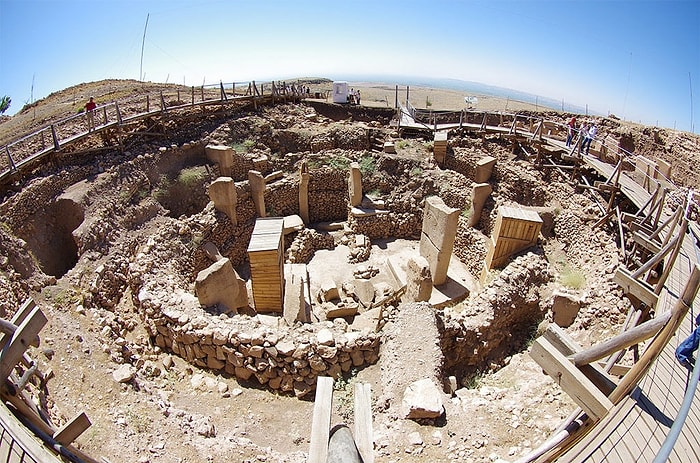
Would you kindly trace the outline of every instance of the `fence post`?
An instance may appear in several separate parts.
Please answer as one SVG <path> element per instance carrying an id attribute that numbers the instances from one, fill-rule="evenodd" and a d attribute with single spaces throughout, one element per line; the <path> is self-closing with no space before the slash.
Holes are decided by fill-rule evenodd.
<path id="1" fill-rule="evenodd" d="M 233 82 L 232 85 L 233 98 L 237 97 L 236 96 L 235 82 Z"/>
<path id="2" fill-rule="evenodd" d="M 55 128 L 55 127 L 52 123 L 51 128 L 54 145 L 54 149 L 58 151 L 60 149 L 60 145 L 59 142 Z"/>
<path id="3" fill-rule="evenodd" d="M 122 125 L 122 119 L 121 114 L 119 109 L 118 104 L 115 99 L 115 101 L 114 101 L 117 117 L 118 125 Z"/>
<path id="4" fill-rule="evenodd" d="M 226 95 L 222 81 L 220 81 L 221 101 L 227 101 L 227 95 Z"/>
<path id="5" fill-rule="evenodd" d="M 106 125 L 108 121 L 107 111 L 107 107 L 105 106 L 103 106 L 104 126 L 105 125 Z"/>
<path id="6" fill-rule="evenodd" d="M 8 160 L 11 170 L 15 171 L 16 170 L 16 166 L 10 152 L 9 148 L 10 147 L 6 145 L 5 147 L 8 159 Z"/>
<path id="7" fill-rule="evenodd" d="M 161 107 L 161 111 L 165 111 L 167 109 L 164 98 L 163 93 L 161 90 L 160 95 Z"/>
<path id="8" fill-rule="evenodd" d="M 194 105 L 194 98 L 195 88 L 193 85 L 191 88 L 191 104 Z"/>
<path id="9" fill-rule="evenodd" d="M 147 113 L 150 112 L 150 96 L 148 93 L 146 96 L 146 111 Z"/>

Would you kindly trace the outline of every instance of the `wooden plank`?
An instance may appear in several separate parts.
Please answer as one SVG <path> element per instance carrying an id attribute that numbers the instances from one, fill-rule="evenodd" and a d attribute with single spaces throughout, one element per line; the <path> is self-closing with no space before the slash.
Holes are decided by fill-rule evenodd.
<path id="1" fill-rule="evenodd" d="M 632 237 L 634 241 L 649 251 L 653 254 L 657 254 L 662 250 L 661 245 L 654 242 L 645 237 L 640 230 L 633 232 Z"/>
<path id="2" fill-rule="evenodd" d="M 617 376 L 623 376 L 629 371 L 631 367 L 629 366 L 621 365 L 616 363 L 612 366 L 608 372 L 610 375 Z M 598 366 L 602 368 L 605 368 L 606 366 L 605 362 L 600 362 L 599 361 Z"/>
<path id="3" fill-rule="evenodd" d="M 635 279 L 631 275 L 627 270 L 621 267 L 617 271 L 614 276 L 614 280 L 626 293 L 634 296 L 642 302 L 646 304 L 650 307 L 655 307 L 658 300 L 658 295 L 655 294 L 653 288 L 646 283 Z"/>
<path id="4" fill-rule="evenodd" d="M 533 344 L 530 355 L 587 414 L 594 419 L 599 419 L 605 416 L 613 406 L 611 402 L 591 381 L 548 341 L 541 336 Z"/>
<path id="5" fill-rule="evenodd" d="M 356 445 L 364 463 L 374 463 L 373 436 L 371 398 L 371 387 L 369 383 L 359 383 L 355 383 L 354 396 L 354 434 Z"/>
<path id="6" fill-rule="evenodd" d="M 35 307 L 30 313 L 28 317 L 20 324 L 12 337 L 2 351 L 0 355 L 0 380 L 4 382 L 9 376 L 15 366 L 20 360 L 29 346 L 36 338 L 41 329 L 45 326 L 48 320 L 39 308 Z"/>
<path id="7" fill-rule="evenodd" d="M 333 380 L 331 377 L 319 376 L 317 379 L 317 385 L 314 406 L 311 432 L 309 456 L 308 463 L 326 463 L 328 451 L 328 447 L 333 390 Z"/>
<path id="8" fill-rule="evenodd" d="M 61 444 L 66 446 L 71 444 L 75 439 L 91 426 L 91 423 L 85 412 L 82 412 L 69 421 L 55 432 L 53 436 L 54 439 Z"/>

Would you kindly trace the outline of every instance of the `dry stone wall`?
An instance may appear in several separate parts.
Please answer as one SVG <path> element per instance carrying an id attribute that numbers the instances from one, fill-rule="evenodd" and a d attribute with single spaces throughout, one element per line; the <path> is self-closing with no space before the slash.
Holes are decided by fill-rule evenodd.
<path id="1" fill-rule="evenodd" d="M 442 313 L 441 346 L 445 356 L 445 368 L 447 372 L 463 379 L 478 371 L 489 368 L 493 362 L 498 363 L 510 353 L 523 346 L 536 326 L 545 316 L 547 309 L 542 292 L 551 279 L 547 261 L 544 257 L 530 252 L 515 259 L 471 302 L 458 312 L 446 308 Z"/>
<path id="2" fill-rule="evenodd" d="M 311 177 L 309 183 L 309 218 L 311 223 L 329 221 L 346 220 L 347 216 L 348 189 L 347 182 L 347 172 L 328 168 L 310 170 Z"/>

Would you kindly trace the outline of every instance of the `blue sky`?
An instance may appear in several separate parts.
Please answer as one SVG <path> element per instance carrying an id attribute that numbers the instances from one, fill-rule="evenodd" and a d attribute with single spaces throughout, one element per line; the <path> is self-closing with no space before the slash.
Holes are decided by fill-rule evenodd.
<path id="1" fill-rule="evenodd" d="M 184 1 L 174 0 L 0 0 L 0 94 L 12 97 L 11 115 L 26 103 L 75 84 L 108 78 L 139 78 L 142 39 L 145 21 L 149 14 L 143 61 L 145 81 L 196 84 L 316 76 L 340 79 L 362 75 L 383 75 L 457 79 L 501 86 L 546 97 L 642 123 L 689 130 L 700 127 L 700 0 L 627 1 L 609 0 L 518 1 L 512 0 L 470 1 L 403 1 L 221 0 Z"/>

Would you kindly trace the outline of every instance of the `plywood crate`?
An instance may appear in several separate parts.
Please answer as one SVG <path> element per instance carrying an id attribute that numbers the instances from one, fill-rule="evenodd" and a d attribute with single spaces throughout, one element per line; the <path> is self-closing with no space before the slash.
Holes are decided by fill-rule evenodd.
<path id="1" fill-rule="evenodd" d="M 502 266 L 508 262 L 510 256 L 536 244 L 542 225 L 542 220 L 537 212 L 517 207 L 501 206 L 498 211 L 498 215 L 496 220 L 491 238 L 487 243 L 486 268 L 491 269 Z"/>
<path id="2" fill-rule="evenodd" d="M 247 251 L 250 263 L 253 298 L 257 312 L 283 312 L 284 266 L 283 218 L 257 218 Z"/>

